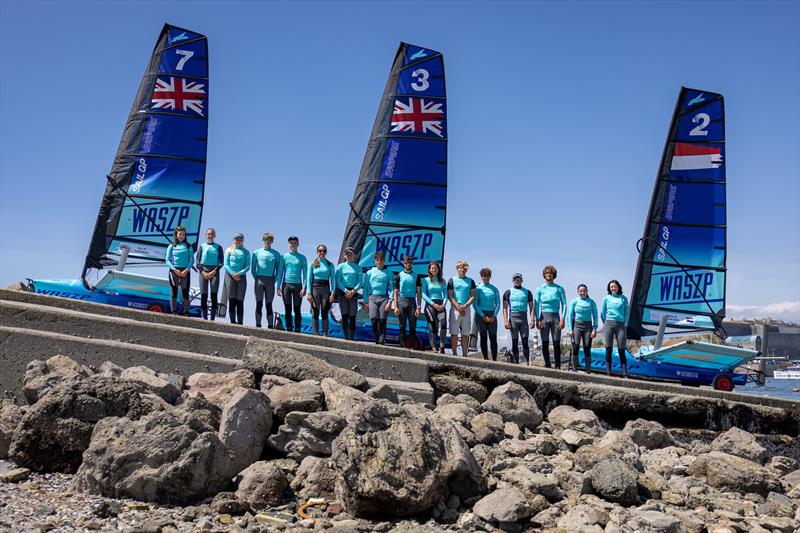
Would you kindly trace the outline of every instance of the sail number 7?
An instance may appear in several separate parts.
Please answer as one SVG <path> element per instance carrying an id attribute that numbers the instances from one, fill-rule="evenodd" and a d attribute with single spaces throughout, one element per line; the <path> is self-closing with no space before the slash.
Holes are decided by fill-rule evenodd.
<path id="1" fill-rule="evenodd" d="M 185 64 L 194 54 L 194 51 L 184 50 L 176 50 L 176 54 L 183 56 L 178 62 L 176 68 L 177 71 L 182 71 Z"/>
<path id="2" fill-rule="evenodd" d="M 709 132 L 705 129 L 710 123 L 710 116 L 705 113 L 699 113 L 692 118 L 692 122 L 698 125 L 690 131 L 689 136 L 707 136 Z"/>

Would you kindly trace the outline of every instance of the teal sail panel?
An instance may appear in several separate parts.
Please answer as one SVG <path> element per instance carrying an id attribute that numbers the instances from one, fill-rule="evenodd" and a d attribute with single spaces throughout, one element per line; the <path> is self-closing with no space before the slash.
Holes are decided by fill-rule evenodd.
<path id="1" fill-rule="evenodd" d="M 200 228 L 205 180 L 209 103 L 208 47 L 205 35 L 165 24 L 160 34 L 134 100 L 106 186 L 86 259 L 83 278 L 89 268 L 99 269 L 116 265 L 123 246 L 129 250 L 128 265 L 162 263 L 175 226 L 186 227 L 188 242 L 196 248 Z"/>
<path id="2" fill-rule="evenodd" d="M 721 94 L 682 87 L 675 109 L 658 174 L 642 240 L 639 244 L 640 253 L 631 301 L 631 316 L 629 324 L 629 338 L 636 339 L 655 333 L 649 327 L 658 325 L 662 317 L 666 315 L 669 328 L 680 330 L 713 330 L 720 334 L 721 323 L 725 313 L 726 255 L 726 196 L 724 100 Z"/>

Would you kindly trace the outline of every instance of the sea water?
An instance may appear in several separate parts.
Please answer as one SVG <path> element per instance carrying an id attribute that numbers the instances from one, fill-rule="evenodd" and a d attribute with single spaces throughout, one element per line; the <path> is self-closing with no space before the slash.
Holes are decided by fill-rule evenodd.
<path id="1" fill-rule="evenodd" d="M 800 389 L 800 380 L 796 379 L 778 379 L 767 377 L 765 386 L 759 386 L 754 383 L 749 383 L 744 386 L 737 386 L 734 391 L 738 393 L 786 399 L 800 401 L 800 392 L 793 392 L 793 389 Z"/>

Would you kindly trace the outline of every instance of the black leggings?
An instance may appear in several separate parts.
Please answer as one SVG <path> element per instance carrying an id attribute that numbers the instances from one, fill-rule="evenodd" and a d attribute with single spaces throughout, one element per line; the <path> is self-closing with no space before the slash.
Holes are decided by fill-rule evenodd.
<path id="1" fill-rule="evenodd" d="M 208 305 L 208 301 L 209 293 L 201 293 L 201 311 L 203 319 L 209 319 L 208 311 L 209 311 Z M 210 320 L 214 322 L 218 308 L 218 297 L 217 293 L 211 293 L 210 295 L 211 301 Z"/>
<path id="2" fill-rule="evenodd" d="M 189 314 L 189 298 L 190 274 L 188 274 L 184 277 L 180 277 L 171 270 L 169 271 L 169 283 L 171 292 L 170 303 L 172 313 L 177 313 L 177 300 L 178 288 L 181 288 L 182 308 L 182 314 L 187 315 Z"/>
<path id="3" fill-rule="evenodd" d="M 406 335 L 406 323 L 409 323 L 410 337 L 416 337 L 416 331 L 417 319 L 415 315 L 417 307 L 415 298 L 405 297 L 398 297 L 399 317 L 399 344 L 401 347 L 405 347 Z"/>
<path id="4" fill-rule="evenodd" d="M 243 325 L 244 307 L 244 300 L 240 300 L 231 298 L 229 301 L 229 307 L 230 323 Z"/>
<path id="5" fill-rule="evenodd" d="M 573 364 L 574 370 L 578 370 L 578 359 L 581 346 L 583 347 L 585 365 L 588 372 L 591 368 L 591 347 L 592 341 L 591 337 L 592 329 L 592 322 L 576 321 L 573 325 Z"/>
<path id="6" fill-rule="evenodd" d="M 282 295 L 285 311 L 285 323 L 286 331 L 293 331 L 300 332 L 302 323 L 301 308 L 302 300 L 300 294 L 302 287 L 300 284 L 291 284 L 285 283 L 282 288 Z"/>
<path id="7" fill-rule="evenodd" d="M 485 360 L 488 360 L 487 337 L 491 346 L 492 360 L 496 361 L 498 352 L 497 327 L 497 321 L 490 323 L 485 322 L 482 317 L 476 315 L 475 320 L 479 331 L 481 352 Z M 486 312 L 484 311 L 485 316 L 494 316 L 493 313 Z"/>
<path id="8" fill-rule="evenodd" d="M 545 367 L 551 367 L 551 363 L 549 347 L 549 342 L 543 339 L 542 340 L 542 350 L 544 358 Z M 560 369 L 561 365 L 561 347 L 560 342 L 556 342 L 553 346 L 554 352 L 554 356 L 555 368 Z"/>
<path id="9" fill-rule="evenodd" d="M 444 340 L 447 335 L 447 315 L 446 310 L 438 311 L 431 305 L 426 304 L 424 313 L 428 322 L 429 330 L 429 343 L 432 348 L 444 347 Z M 444 301 L 438 300 L 432 300 L 438 305 L 442 305 Z"/>
<path id="10" fill-rule="evenodd" d="M 327 337 L 329 325 L 329 315 L 332 304 L 330 301 L 330 288 L 328 283 L 312 285 L 312 309 L 313 325 L 315 334 L 319 334 L 318 328 L 318 324 L 320 317 L 320 313 L 322 316 L 322 333 Z"/>

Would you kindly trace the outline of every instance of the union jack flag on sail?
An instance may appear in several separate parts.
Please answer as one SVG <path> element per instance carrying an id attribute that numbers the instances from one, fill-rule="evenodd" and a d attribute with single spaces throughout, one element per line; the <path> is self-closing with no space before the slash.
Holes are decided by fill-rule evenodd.
<path id="1" fill-rule="evenodd" d="M 422 98 L 409 97 L 407 102 L 400 99 L 396 99 L 392 116 L 392 132 L 432 133 L 443 138 L 443 123 L 445 115 L 442 103 Z"/>
<path id="2" fill-rule="evenodd" d="M 203 117 L 203 100 L 207 97 L 204 84 L 193 81 L 184 78 L 169 76 L 171 77 L 157 78 L 152 97 L 152 109 L 167 109 L 187 112 L 192 111 Z"/>

